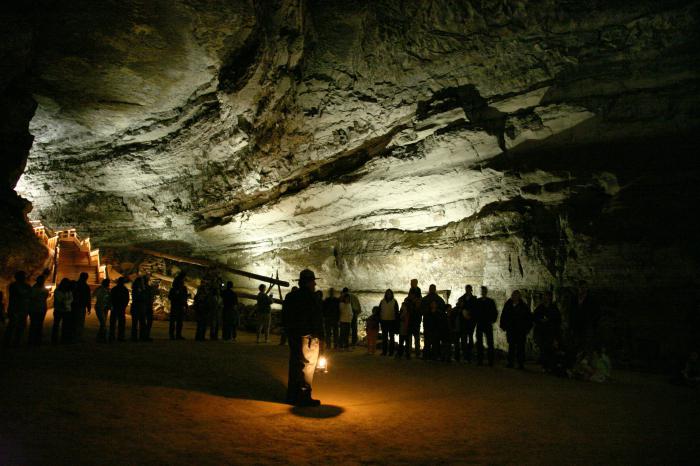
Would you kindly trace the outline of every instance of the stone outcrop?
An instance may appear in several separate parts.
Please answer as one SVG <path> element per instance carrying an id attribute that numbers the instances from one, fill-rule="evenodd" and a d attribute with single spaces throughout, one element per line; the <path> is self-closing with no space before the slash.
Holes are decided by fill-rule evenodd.
<path id="1" fill-rule="evenodd" d="M 584 277 L 607 303 L 608 328 L 626 340 L 615 350 L 637 352 L 636 347 L 652 348 L 649 357 L 672 352 L 689 336 L 682 332 L 696 297 L 683 291 L 696 284 L 698 249 L 689 239 L 687 218 L 698 195 L 695 131 L 700 124 L 698 84 L 698 2 L 503 1 L 327 2 L 282 0 L 257 3 L 192 0 L 106 3 L 82 1 L 46 6 L 33 39 L 31 89 L 39 106 L 29 128 L 35 140 L 18 191 L 34 204 L 34 214 L 52 226 L 75 225 L 102 247 L 141 243 L 168 248 L 179 243 L 183 250 L 268 274 L 276 269 L 289 280 L 305 265 L 319 269 L 324 287 L 348 284 L 362 293 L 369 306 L 386 287 L 402 289 L 413 276 L 458 294 L 464 283 L 491 285 L 500 302 L 516 286 L 531 294 L 555 286 L 564 302 L 574 281 Z M 638 295 L 644 290 L 679 296 L 663 314 Z M 658 324 L 673 321 L 677 339 L 658 339 Z M 631 309 L 642 317 L 629 319 Z"/>

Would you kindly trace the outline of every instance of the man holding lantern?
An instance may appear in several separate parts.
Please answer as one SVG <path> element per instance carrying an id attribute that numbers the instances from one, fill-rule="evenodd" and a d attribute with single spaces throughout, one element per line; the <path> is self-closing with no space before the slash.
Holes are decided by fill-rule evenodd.
<path id="1" fill-rule="evenodd" d="M 321 339 L 323 335 L 323 319 L 321 305 L 315 294 L 316 278 L 313 271 L 306 269 L 300 272 L 299 281 L 299 289 L 291 292 L 286 296 L 283 306 L 283 325 L 288 336 L 290 349 L 287 403 L 299 406 L 319 406 L 321 401 L 311 398 L 311 385 L 321 349 Z"/>

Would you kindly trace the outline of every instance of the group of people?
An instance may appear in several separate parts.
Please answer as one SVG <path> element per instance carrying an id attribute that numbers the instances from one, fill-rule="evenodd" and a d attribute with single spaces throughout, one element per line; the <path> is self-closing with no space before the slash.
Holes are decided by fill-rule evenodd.
<path id="1" fill-rule="evenodd" d="M 105 278 L 92 293 L 88 280 L 88 273 L 81 273 L 77 281 L 63 278 L 53 293 L 53 320 L 51 339 L 52 344 L 81 342 L 84 338 L 85 318 L 94 310 L 99 323 L 97 342 L 126 341 L 126 312 L 129 307 L 131 318 L 130 341 L 150 342 L 157 288 L 151 285 L 148 274 L 138 275 L 131 284 L 131 291 L 126 285 L 126 277 L 119 277 L 115 286 L 110 288 L 110 280 Z M 48 308 L 49 290 L 45 285 L 49 272 L 45 271 L 37 277 L 33 285 L 28 284 L 25 271 L 18 271 L 8 290 L 7 322 L 2 339 L 3 347 L 19 346 L 29 321 L 28 344 L 39 345 L 43 342 L 43 327 Z M 195 340 L 204 340 L 208 328 L 212 339 L 217 339 L 221 328 L 222 339 L 235 340 L 237 336 L 238 316 L 238 298 L 230 281 L 224 286 L 214 278 L 202 281 L 194 297 L 194 308 L 197 325 Z M 189 293 L 185 283 L 185 273 L 180 273 L 175 278 L 168 294 L 170 303 L 169 336 L 171 340 L 182 340 L 183 321 L 188 308 Z M 4 297 L 0 291 L 0 319 L 4 321 Z"/>
<path id="2" fill-rule="evenodd" d="M 323 300 L 322 309 L 324 328 L 324 339 L 326 348 L 333 348 L 338 350 L 347 351 L 352 347 L 356 346 L 358 342 L 358 319 L 362 311 L 359 299 L 346 288 L 342 290 L 338 297 L 335 289 L 330 288 L 328 292 L 328 296 Z M 322 291 L 318 290 L 316 293 L 319 299 L 323 299 Z"/>
<path id="3" fill-rule="evenodd" d="M 368 351 L 373 354 L 376 350 L 378 337 L 381 333 L 381 355 L 411 358 L 412 353 L 427 360 L 460 360 L 471 361 L 476 347 L 476 359 L 479 365 L 484 363 L 485 355 L 489 365 L 494 364 L 494 349 L 493 326 L 497 319 L 497 311 L 495 303 L 488 295 L 488 287 L 481 287 L 481 295 L 478 299 L 473 293 L 471 285 L 465 286 L 465 294 L 460 297 L 454 307 L 450 305 L 438 294 L 436 285 L 430 285 L 428 293 L 423 295 L 415 278 L 411 283 L 407 296 L 399 306 L 392 290 L 386 290 L 384 297 L 366 320 Z M 421 324 L 423 328 L 424 346 L 421 350 Z M 398 346 L 395 340 L 398 335 Z"/>
<path id="4" fill-rule="evenodd" d="M 527 336 L 533 331 L 533 339 L 539 350 L 539 362 L 545 371 L 562 376 L 584 378 L 599 381 L 608 380 L 610 373 L 610 361 L 605 350 L 594 341 L 601 312 L 589 296 L 586 284 L 582 282 L 570 313 L 569 326 L 566 338 L 562 330 L 562 318 L 551 291 L 545 291 L 541 302 L 532 313 L 519 290 L 514 290 L 499 314 L 495 302 L 488 295 L 488 288 L 482 285 L 479 298 L 474 295 L 472 285 L 465 285 L 465 292 L 452 307 L 438 293 L 435 285 L 430 285 L 428 293 L 424 297 L 414 278 L 406 297 L 399 306 L 392 290 L 386 290 L 385 295 L 366 320 L 368 353 L 375 354 L 378 338 L 381 334 L 381 355 L 410 358 L 412 353 L 427 360 L 456 361 L 472 362 L 476 349 L 476 362 L 482 366 L 486 355 L 489 366 L 494 364 L 494 326 L 496 322 L 505 333 L 508 345 L 507 367 L 524 369 Z M 420 347 L 421 324 L 423 329 L 424 347 Z"/>

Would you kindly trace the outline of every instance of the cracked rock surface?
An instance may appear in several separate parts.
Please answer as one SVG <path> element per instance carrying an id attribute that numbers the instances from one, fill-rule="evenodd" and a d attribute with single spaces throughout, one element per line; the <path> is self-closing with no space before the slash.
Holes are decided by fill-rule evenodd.
<path id="1" fill-rule="evenodd" d="M 697 249 L 680 231 L 697 197 L 696 131 L 700 122 L 698 23 L 700 3 L 692 1 L 413 1 L 167 1 L 79 2 L 53 5 L 33 26 L 32 65 L 26 76 L 38 106 L 28 129 L 35 139 L 17 191 L 34 204 L 34 216 L 53 226 L 76 226 L 104 248 L 142 243 L 221 260 L 242 268 L 292 279 L 303 266 L 318 269 L 324 287 L 348 285 L 359 290 L 368 306 L 388 287 L 404 289 L 411 277 L 459 295 L 465 283 L 489 285 L 500 304 L 515 286 L 533 296 L 551 285 L 565 295 L 577 278 L 586 279 L 610 301 L 610 328 L 652 339 L 658 315 L 637 296 L 640 289 L 669 290 L 682 294 L 670 312 L 677 323 L 694 298 L 686 288 L 697 281 Z M 626 310 L 635 309 L 644 315 L 631 324 Z"/>

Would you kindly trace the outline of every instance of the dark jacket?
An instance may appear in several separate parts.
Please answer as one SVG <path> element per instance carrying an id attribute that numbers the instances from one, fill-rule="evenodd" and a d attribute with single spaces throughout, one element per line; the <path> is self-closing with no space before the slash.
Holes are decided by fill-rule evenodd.
<path id="1" fill-rule="evenodd" d="M 469 295 L 468 297 L 466 293 L 458 299 L 456 308 L 459 312 L 459 321 L 460 329 L 466 330 L 471 326 L 472 330 L 476 323 L 478 300 L 474 295 Z"/>
<path id="2" fill-rule="evenodd" d="M 329 297 L 324 300 L 322 307 L 323 318 L 326 325 L 331 325 L 339 323 L 339 309 L 340 299 L 333 297 Z"/>
<path id="3" fill-rule="evenodd" d="M 534 336 L 539 339 L 548 339 L 550 340 L 559 337 L 561 332 L 561 315 L 555 303 L 553 303 L 547 306 L 542 302 L 535 310 L 533 315 L 534 327 Z"/>
<path id="4" fill-rule="evenodd" d="M 314 293 L 305 288 L 301 288 L 291 292 L 285 297 L 283 308 L 283 319 L 287 334 L 291 336 L 303 336 L 310 335 L 317 338 L 323 337 L 323 317 L 321 308 L 321 304 Z"/>
<path id="5" fill-rule="evenodd" d="M 185 285 L 175 286 L 171 287 L 168 295 L 171 305 L 171 309 L 184 310 L 187 306 L 188 291 Z"/>
<path id="6" fill-rule="evenodd" d="M 433 294 L 429 293 L 422 298 L 421 303 L 421 311 L 425 317 L 430 311 L 430 304 L 434 301 L 438 303 L 437 307 L 439 311 L 444 311 L 446 305 L 444 300 L 437 293 Z"/>
<path id="7" fill-rule="evenodd" d="M 526 335 L 532 327 L 532 314 L 528 306 L 521 300 L 516 306 L 510 298 L 505 304 L 501 315 L 500 324 L 500 328 L 508 334 L 517 335 Z"/>
<path id="8" fill-rule="evenodd" d="M 231 312 L 235 311 L 236 307 L 238 304 L 238 299 L 237 295 L 233 290 L 229 289 L 224 289 L 221 294 L 223 302 L 223 306 L 224 312 Z"/>
<path id="9" fill-rule="evenodd" d="M 9 298 L 7 311 L 9 315 L 26 315 L 29 311 L 31 303 L 31 286 L 25 282 L 20 283 L 18 282 L 12 282 L 9 287 Z"/>
<path id="10" fill-rule="evenodd" d="M 116 309 L 122 310 L 126 308 L 129 302 L 130 297 L 128 289 L 123 285 L 117 285 L 111 289 L 110 293 L 110 297 L 113 309 L 118 310 Z"/>
<path id="11" fill-rule="evenodd" d="M 91 292 L 89 286 L 85 281 L 78 280 L 72 290 L 73 298 L 71 307 L 74 312 L 84 312 L 90 309 L 91 303 Z"/>
<path id="12" fill-rule="evenodd" d="M 409 330 L 410 334 L 415 334 L 419 333 L 422 321 L 421 304 L 421 299 L 418 297 L 409 296 L 409 298 L 406 302 L 410 305 Z"/>
<path id="13" fill-rule="evenodd" d="M 476 322 L 478 327 L 482 328 L 491 326 L 498 320 L 498 313 L 495 302 L 494 300 L 488 297 L 482 297 L 477 299 L 477 302 L 475 307 L 476 315 Z"/>

